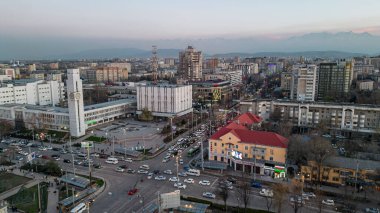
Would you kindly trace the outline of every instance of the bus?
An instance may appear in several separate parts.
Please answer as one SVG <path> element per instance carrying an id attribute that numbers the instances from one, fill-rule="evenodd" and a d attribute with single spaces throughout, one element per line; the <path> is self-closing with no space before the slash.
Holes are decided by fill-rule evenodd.
<path id="1" fill-rule="evenodd" d="M 70 212 L 71 213 L 81 213 L 85 211 L 86 209 L 87 211 L 87 205 L 86 207 L 85 203 L 80 203 L 80 204 L 73 208 Z"/>
<path id="2" fill-rule="evenodd" d="M 187 154 L 188 154 L 188 157 L 192 157 L 200 151 L 200 150 L 199 146 L 195 146 L 191 148 L 190 149 Z"/>
<path id="3" fill-rule="evenodd" d="M 186 174 L 196 176 L 200 176 L 200 170 L 194 169 L 189 169 L 186 173 Z"/>

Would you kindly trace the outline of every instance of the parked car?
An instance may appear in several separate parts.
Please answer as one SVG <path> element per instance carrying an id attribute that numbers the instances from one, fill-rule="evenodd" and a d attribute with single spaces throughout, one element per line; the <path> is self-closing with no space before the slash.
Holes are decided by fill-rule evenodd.
<path id="1" fill-rule="evenodd" d="M 177 183 L 174 183 L 174 187 L 179 188 L 186 189 L 187 186 L 186 185 L 179 182 L 175 182 Z"/>
<path id="2" fill-rule="evenodd" d="M 166 180 L 166 177 L 164 176 L 157 176 L 156 175 L 155 180 Z"/>
<path id="3" fill-rule="evenodd" d="M 227 180 L 234 184 L 237 182 L 237 179 L 232 177 L 228 177 Z"/>
<path id="4" fill-rule="evenodd" d="M 262 190 L 258 193 L 262 196 L 267 197 L 273 197 L 273 191 L 269 189 L 261 189 Z"/>
<path id="5" fill-rule="evenodd" d="M 203 180 L 199 181 L 200 186 L 201 185 L 204 185 L 209 186 L 211 184 L 210 181 L 206 180 Z"/>
<path id="6" fill-rule="evenodd" d="M 100 163 L 97 163 L 93 164 L 93 167 L 97 169 L 100 169 L 101 168 L 101 164 Z"/>
<path id="7" fill-rule="evenodd" d="M 129 190 L 128 195 L 133 195 L 138 192 L 138 189 L 136 188 L 132 188 L 134 189 Z"/>
<path id="8" fill-rule="evenodd" d="M 178 173 L 178 176 L 185 177 L 187 176 L 186 172 L 182 172 Z"/>
<path id="9" fill-rule="evenodd" d="M 130 158 L 126 158 L 125 161 L 128 162 L 132 163 L 134 161 Z"/>
<path id="10" fill-rule="evenodd" d="M 185 178 L 184 182 L 189 183 L 194 183 L 194 179 L 190 178 L 186 179 Z"/>
<path id="11" fill-rule="evenodd" d="M 127 169 L 127 173 L 134 174 L 136 171 L 133 169 Z"/>
<path id="12" fill-rule="evenodd" d="M 172 174 L 172 171 L 170 170 L 166 170 L 162 173 L 170 175 Z"/>
<path id="13" fill-rule="evenodd" d="M 170 180 L 168 181 L 174 182 L 178 182 L 178 178 L 176 177 L 172 177 L 168 179 Z"/>
<path id="14" fill-rule="evenodd" d="M 137 173 L 142 174 L 148 174 L 148 171 L 146 170 L 138 170 Z"/>
<path id="15" fill-rule="evenodd" d="M 252 181 L 251 183 L 251 187 L 257 188 L 261 189 L 259 188 L 262 188 L 262 186 L 260 182 L 258 182 Z"/>
<path id="16" fill-rule="evenodd" d="M 212 199 L 215 199 L 216 195 L 210 192 L 205 192 L 201 195 L 204 197 Z"/>
<path id="17" fill-rule="evenodd" d="M 66 163 L 71 163 L 71 160 L 67 159 L 64 159 L 63 162 Z"/>
<path id="18" fill-rule="evenodd" d="M 367 213 L 380 213 L 379 209 L 377 208 L 366 208 L 365 211 Z"/>
<path id="19" fill-rule="evenodd" d="M 330 199 L 325 199 L 327 200 L 322 200 L 322 204 L 330 206 L 334 206 L 335 204 L 334 200 Z"/>
<path id="20" fill-rule="evenodd" d="M 124 172 L 125 170 L 125 169 L 120 167 L 116 167 L 116 171 L 119 172 Z"/>
<path id="21" fill-rule="evenodd" d="M 153 173 L 149 173 L 147 177 L 147 179 L 152 179 L 153 175 Z"/>

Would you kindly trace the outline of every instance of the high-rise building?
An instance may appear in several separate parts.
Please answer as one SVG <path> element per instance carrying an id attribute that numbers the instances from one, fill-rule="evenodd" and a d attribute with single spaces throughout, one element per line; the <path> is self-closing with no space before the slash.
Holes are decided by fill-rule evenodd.
<path id="1" fill-rule="evenodd" d="M 319 67 L 318 78 L 318 94 L 317 96 L 318 100 L 332 100 L 339 99 L 348 93 L 352 82 L 353 74 L 353 65 L 351 61 L 341 61 L 338 63 L 321 63 Z"/>
<path id="2" fill-rule="evenodd" d="M 82 81 L 80 78 L 79 69 L 68 69 L 67 74 L 68 78 L 67 83 L 68 104 L 69 110 L 69 116 L 70 132 L 71 136 L 78 137 L 85 135 L 85 123 L 84 107 L 82 89 Z"/>
<path id="3" fill-rule="evenodd" d="M 179 58 L 178 73 L 180 77 L 186 80 L 196 81 L 202 79 L 202 52 L 200 51 L 196 51 L 192 46 L 188 46 L 188 47 L 185 51 L 181 51 L 179 54 Z"/>
<path id="4" fill-rule="evenodd" d="M 317 66 L 315 65 L 297 65 L 293 66 L 293 77 L 295 78 L 294 83 L 295 83 L 294 90 L 294 94 L 293 98 L 295 96 L 297 100 L 302 101 L 313 101 L 315 100 L 315 96 L 317 83 Z"/>

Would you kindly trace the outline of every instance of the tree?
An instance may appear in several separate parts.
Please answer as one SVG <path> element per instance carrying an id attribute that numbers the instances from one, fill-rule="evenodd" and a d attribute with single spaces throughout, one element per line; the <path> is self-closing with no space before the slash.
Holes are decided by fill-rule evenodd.
<path id="1" fill-rule="evenodd" d="M 292 132 L 293 124 L 289 121 L 285 122 L 280 122 L 278 126 L 278 133 L 283 136 L 285 137 L 289 137 L 290 136 Z"/>
<path id="2" fill-rule="evenodd" d="M 324 164 L 324 162 L 327 158 L 333 154 L 333 150 L 330 142 L 327 140 L 321 137 L 314 137 L 309 141 L 310 153 L 310 159 L 316 162 L 317 166 L 317 181 L 320 186 L 321 182 L 321 170 Z"/>
<path id="3" fill-rule="evenodd" d="M 223 200 L 224 202 L 225 208 L 226 213 L 227 211 L 227 200 L 229 196 L 229 190 L 226 184 L 225 185 L 225 180 L 222 180 L 222 181 L 218 188 L 218 193 Z"/>
<path id="4" fill-rule="evenodd" d="M 8 134 L 13 130 L 13 126 L 12 125 L 9 121 L 5 120 L 0 120 L 0 138 L 2 138 L 6 135 Z"/>
<path id="5" fill-rule="evenodd" d="M 267 211 L 270 212 L 271 207 L 273 202 L 273 197 L 271 196 L 265 196 L 266 202 Z"/>
<path id="6" fill-rule="evenodd" d="M 142 113 L 138 116 L 140 120 L 145 121 L 152 121 L 153 119 L 152 112 L 150 111 L 146 108 L 145 107 L 142 111 Z"/>
<path id="7" fill-rule="evenodd" d="M 243 181 L 238 184 L 237 191 L 239 195 L 241 201 L 243 202 L 244 206 L 244 211 L 245 213 L 250 200 L 251 188 L 251 186 L 249 182 L 245 181 L 246 177 L 246 173 L 242 172 L 242 179 Z"/>
<path id="8" fill-rule="evenodd" d="M 288 160 L 290 160 L 293 164 L 300 165 L 304 164 L 307 162 L 308 158 L 308 147 L 306 142 L 304 142 L 303 136 L 299 135 L 294 135 L 289 138 L 288 153 L 287 152 Z"/>
<path id="9" fill-rule="evenodd" d="M 277 205 L 277 212 L 280 213 L 281 213 L 282 209 L 282 204 L 284 203 L 284 199 L 287 193 L 288 189 L 287 185 L 279 183 L 279 184 L 274 185 L 273 189 L 275 204 L 276 207 Z"/>
<path id="10" fill-rule="evenodd" d="M 301 195 L 302 189 L 302 184 L 304 184 L 294 178 L 291 182 L 290 187 L 289 185 L 289 190 L 292 195 L 294 199 L 291 206 L 293 207 L 294 211 L 294 213 L 297 213 L 299 209 L 303 206 L 303 202 L 304 202 Z M 299 199 L 300 198 L 302 199 Z"/>
<path id="11" fill-rule="evenodd" d="M 270 119 L 275 122 L 276 122 L 280 121 L 281 117 L 281 109 L 279 108 L 275 108 L 274 110 L 270 115 Z"/>

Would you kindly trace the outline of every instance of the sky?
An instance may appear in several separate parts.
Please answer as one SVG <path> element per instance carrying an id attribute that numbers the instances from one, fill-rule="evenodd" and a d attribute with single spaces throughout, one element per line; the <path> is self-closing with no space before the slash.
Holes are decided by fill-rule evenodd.
<path id="1" fill-rule="evenodd" d="M 0 4 L 0 39 L 18 39 L 26 43 L 35 39 L 59 39 L 68 41 L 72 39 L 83 40 L 99 40 L 113 42 L 123 40 L 193 39 L 262 37 L 272 39 L 281 39 L 296 35 L 300 35 L 313 32 L 338 32 L 342 31 L 367 32 L 376 35 L 380 35 L 380 15 L 378 11 L 380 0 L 259 0 L 117 0 L 2 0 Z"/>

